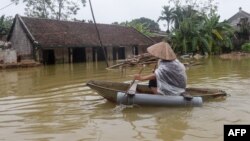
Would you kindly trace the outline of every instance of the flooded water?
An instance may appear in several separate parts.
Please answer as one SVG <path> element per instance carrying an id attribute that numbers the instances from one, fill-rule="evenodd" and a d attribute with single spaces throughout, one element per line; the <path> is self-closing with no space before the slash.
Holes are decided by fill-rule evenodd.
<path id="1" fill-rule="evenodd" d="M 0 141 L 66 141 L 171 141 L 223 141 L 223 124 L 250 124 L 250 93 L 248 89 L 250 85 L 250 59 L 236 60 L 223 60 L 216 58 L 205 59 L 200 61 L 205 65 L 191 67 L 187 70 L 188 78 L 188 86 L 208 88 L 218 88 L 226 91 L 230 95 L 226 100 L 205 102 L 202 107 L 186 108 L 148 107 L 121 107 L 107 101 L 92 91 L 86 84 L 87 81 L 92 79 L 118 81 L 119 82 L 131 81 L 133 74 L 138 72 L 139 68 L 134 67 L 123 72 L 119 71 L 106 71 L 104 62 L 97 63 L 69 64 L 50 66 L 44 66 L 36 68 L 26 68 L 20 69 L 0 70 Z M 150 72 L 153 66 L 149 66 L 142 72 L 145 74 Z"/>

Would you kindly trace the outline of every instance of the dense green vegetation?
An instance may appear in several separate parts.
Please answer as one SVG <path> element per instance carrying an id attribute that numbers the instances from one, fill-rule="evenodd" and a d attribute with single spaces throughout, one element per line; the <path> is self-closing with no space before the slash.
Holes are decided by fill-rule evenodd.
<path id="1" fill-rule="evenodd" d="M 151 31 L 160 31 L 160 28 L 158 23 L 153 20 L 149 19 L 150 18 L 140 17 L 142 18 L 135 19 L 128 23 L 131 25 L 133 25 L 142 24 L 146 27 Z"/>
<path id="2" fill-rule="evenodd" d="M 168 23 L 168 27 L 167 32 L 169 32 L 170 41 L 175 51 L 180 54 L 193 53 L 197 53 L 206 54 L 204 53 L 212 54 L 216 54 L 220 53 L 224 50 L 229 50 L 233 49 L 233 45 L 231 39 L 234 34 L 234 30 L 226 21 L 222 22 L 219 21 L 220 17 L 216 13 L 216 5 L 209 5 L 205 7 L 200 6 L 195 3 L 191 3 L 192 1 L 187 5 L 181 5 L 178 0 L 171 0 L 171 2 L 174 2 L 175 7 L 165 6 L 163 8 L 162 15 L 158 20 L 164 20 Z M 173 22 L 171 32 L 169 26 Z M 207 12 L 206 9 L 210 9 Z"/>
<path id="3" fill-rule="evenodd" d="M 162 12 L 157 21 L 166 22 L 167 28 L 166 32 L 167 34 L 166 38 L 171 44 L 174 50 L 179 54 L 197 53 L 204 54 L 218 54 L 234 50 L 239 50 L 248 51 L 250 31 L 250 21 L 246 18 L 241 19 L 237 26 L 237 29 L 233 29 L 226 21 L 221 22 L 220 17 L 217 13 L 217 5 L 214 0 L 167 0 L 166 6 L 163 6 Z M 66 20 L 76 14 L 80 8 L 78 0 L 10 0 L 13 2 L 22 2 L 26 4 L 25 13 L 28 17 L 35 17 L 55 19 L 62 20 L 60 19 Z M 132 27 L 147 36 L 153 36 L 152 32 L 160 31 L 159 24 L 153 20 L 143 17 L 133 20 L 119 23 L 115 22 L 112 24 L 117 24 Z M 0 19 L 0 35 L 6 35 L 9 31 L 13 18 L 3 16 Z M 81 0 L 82 7 L 86 5 L 86 0 Z"/>
<path id="4" fill-rule="evenodd" d="M 2 15 L 0 18 L 0 36 L 3 35 L 7 35 L 9 32 L 10 28 L 12 24 L 13 18 L 11 17 L 5 17 L 5 15 Z"/>
<path id="5" fill-rule="evenodd" d="M 118 24 L 124 26 L 132 27 L 136 29 L 138 31 L 147 36 L 151 36 L 153 35 L 152 32 L 159 31 L 160 31 L 160 28 L 158 23 L 153 20 L 143 17 L 140 18 L 131 20 L 132 21 L 121 22 L 120 24 L 117 22 L 112 23 L 114 24 Z"/>
<path id="6" fill-rule="evenodd" d="M 241 46 L 242 51 L 247 52 L 249 52 L 250 54 L 250 43 L 246 43 Z"/>

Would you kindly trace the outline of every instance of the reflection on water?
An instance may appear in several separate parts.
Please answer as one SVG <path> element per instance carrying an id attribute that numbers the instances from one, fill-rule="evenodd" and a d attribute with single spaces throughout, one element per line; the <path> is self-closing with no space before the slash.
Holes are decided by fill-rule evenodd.
<path id="1" fill-rule="evenodd" d="M 105 69 L 105 62 L 95 63 L 73 64 L 66 64 L 33 68 L 13 69 L 0 71 L 0 140 L 5 140 L 18 141 L 22 140 L 43 141 L 95 141 L 126 140 L 134 141 L 155 140 L 155 141 L 170 140 L 187 140 L 198 141 L 203 140 L 208 141 L 212 140 L 217 141 L 223 140 L 223 124 L 250 124 L 250 111 L 248 107 L 250 103 L 250 95 L 248 91 L 250 84 L 250 59 L 238 60 L 222 60 L 215 57 L 200 61 L 205 65 L 192 67 L 187 70 L 188 78 L 188 86 L 197 87 L 219 88 L 226 91 L 231 95 L 226 100 L 220 101 L 212 101 L 204 103 L 203 107 L 189 108 L 172 108 L 140 107 L 122 107 L 108 102 L 85 85 L 88 80 L 95 79 L 108 80 L 122 82 L 131 81 L 133 73 L 138 73 L 139 69 L 136 67 L 122 71 L 116 70 L 109 71 Z M 142 72 L 146 74 L 150 72 L 154 67 L 153 65 L 148 67 Z"/>
<path id="2" fill-rule="evenodd" d="M 133 137 L 139 140 L 157 140 L 155 139 L 167 140 L 171 139 L 172 140 L 178 140 L 182 139 L 185 134 L 184 132 L 188 127 L 188 123 L 187 125 L 186 118 L 190 116 L 189 115 L 191 111 L 191 109 L 185 108 L 149 108 L 145 109 L 131 109 L 123 112 L 123 116 L 124 120 L 128 122 L 131 126 L 132 130 L 136 133 L 138 133 Z"/>

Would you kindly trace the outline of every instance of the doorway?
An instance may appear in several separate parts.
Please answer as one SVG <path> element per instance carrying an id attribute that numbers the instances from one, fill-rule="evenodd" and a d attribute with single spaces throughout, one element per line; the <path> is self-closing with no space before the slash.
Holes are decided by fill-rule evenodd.
<path id="1" fill-rule="evenodd" d="M 43 61 L 44 65 L 56 64 L 55 63 L 55 57 L 54 50 L 52 49 L 48 49 L 50 50 L 43 50 Z"/>
<path id="2" fill-rule="evenodd" d="M 85 53 L 85 48 L 73 48 L 73 63 L 77 63 L 86 62 L 86 53 L 85 55 L 86 51 Z"/>
<path id="3" fill-rule="evenodd" d="M 125 47 L 114 47 L 113 50 L 113 58 L 114 60 L 125 59 Z"/>

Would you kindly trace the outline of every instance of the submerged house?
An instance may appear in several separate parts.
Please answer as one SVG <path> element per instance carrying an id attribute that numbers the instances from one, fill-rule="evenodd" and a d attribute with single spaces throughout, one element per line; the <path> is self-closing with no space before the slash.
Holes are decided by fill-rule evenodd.
<path id="1" fill-rule="evenodd" d="M 249 27 L 248 27 L 250 23 L 250 14 L 242 10 L 242 8 L 240 7 L 238 12 L 232 16 L 232 17 L 227 20 L 229 23 L 235 30 L 236 31 L 235 34 L 237 38 L 233 38 L 232 40 L 236 50 L 241 50 L 241 47 L 245 42 L 250 40 Z"/>
<path id="2" fill-rule="evenodd" d="M 235 28 L 237 28 L 238 24 L 242 21 L 240 20 L 248 20 L 246 21 L 250 22 L 250 14 L 246 12 L 240 7 L 238 12 L 232 16 L 232 17 L 227 20 L 230 24 L 232 26 Z"/>
<path id="3" fill-rule="evenodd" d="M 66 21 L 62 21 L 47 19 L 24 17 L 16 15 L 10 33 L 8 37 L 8 41 L 12 42 L 12 47 L 16 50 L 19 60 L 26 59 L 33 59 L 40 62 L 45 64 L 64 63 L 69 63 L 93 61 L 100 61 L 105 60 L 104 53 L 103 49 L 107 54 L 107 59 L 110 60 L 124 59 L 131 56 L 146 52 L 146 48 L 154 43 L 152 39 L 142 34 L 133 28 L 116 25 L 101 24 L 97 24 L 104 49 L 101 47 L 100 42 L 98 38 L 97 32 L 94 24 L 90 23 Z"/>

